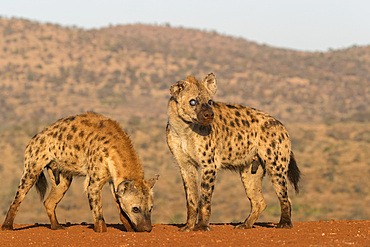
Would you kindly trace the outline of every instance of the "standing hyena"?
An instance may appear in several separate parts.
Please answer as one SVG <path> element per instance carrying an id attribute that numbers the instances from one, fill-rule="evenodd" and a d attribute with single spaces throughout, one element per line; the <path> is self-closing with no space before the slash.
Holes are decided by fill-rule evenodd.
<path id="1" fill-rule="evenodd" d="M 291 150 L 291 145 L 288 133 L 284 126 L 277 120 L 265 113 L 246 106 L 213 102 L 212 98 L 217 88 L 216 78 L 212 73 L 199 82 L 193 77 L 189 77 L 173 85 L 170 90 L 171 96 L 168 107 L 167 142 L 180 168 L 185 190 L 187 202 L 187 222 L 181 231 L 202 230 L 212 230 L 209 226 L 209 220 L 211 212 L 211 198 L 213 193 L 216 175 L 219 169 L 231 169 L 239 172 L 247 195 L 251 203 L 251 212 L 248 218 L 241 224 L 235 227 L 239 229 L 251 228 L 266 206 L 262 193 L 262 179 L 266 171 L 270 175 L 273 186 L 280 201 L 281 209 L 281 217 L 278 227 L 283 228 L 291 228 L 291 203 L 287 193 L 287 176 L 297 192 L 300 173 Z M 197 180 L 199 168 L 201 172 L 200 196 L 199 198 Z"/>
<path id="2" fill-rule="evenodd" d="M 53 230 L 63 228 L 57 221 L 55 209 L 69 187 L 73 176 L 86 176 L 85 185 L 94 221 L 94 231 L 99 232 L 107 231 L 103 216 L 101 202 L 101 190 L 106 181 L 110 182 L 113 196 L 119 209 L 120 217 L 127 230 L 144 231 L 151 231 L 151 213 L 153 206 L 152 189 L 158 177 L 145 181 L 142 167 L 138 157 L 128 136 L 117 122 L 95 113 L 86 113 L 80 115 L 62 118 L 33 137 L 26 149 L 25 154 L 24 171 L 14 199 L 12 203 L 2 226 L 2 230 L 12 230 L 14 219 L 22 201 L 34 183 L 43 200 L 47 187 L 47 182 L 42 169 L 47 168 L 52 184 L 51 191 L 44 203 Z"/>

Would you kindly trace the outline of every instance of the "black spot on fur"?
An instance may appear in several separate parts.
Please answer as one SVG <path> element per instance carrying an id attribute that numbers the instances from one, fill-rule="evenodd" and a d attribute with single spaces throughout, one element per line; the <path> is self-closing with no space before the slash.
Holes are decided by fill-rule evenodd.
<path id="1" fill-rule="evenodd" d="M 81 131 L 79 134 L 80 137 L 82 138 L 84 135 L 84 131 Z"/>
<path id="2" fill-rule="evenodd" d="M 76 133 L 77 129 L 75 125 L 72 125 L 71 130 L 75 133 Z"/>
<path id="3" fill-rule="evenodd" d="M 74 137 L 70 134 L 67 135 L 67 140 L 70 140 Z"/>
<path id="4" fill-rule="evenodd" d="M 201 187 L 207 190 L 210 188 L 209 184 L 207 183 L 202 182 L 201 185 Z"/>
<path id="5" fill-rule="evenodd" d="M 230 125 L 233 127 L 235 127 L 235 125 L 233 121 L 230 121 Z"/>
<path id="6" fill-rule="evenodd" d="M 238 118 L 239 117 L 241 116 L 239 111 L 236 111 L 235 114 Z"/>
<path id="7" fill-rule="evenodd" d="M 248 121 L 243 119 L 242 122 L 243 125 L 249 127 L 250 127 L 250 125 Z"/>
<path id="8" fill-rule="evenodd" d="M 70 116 L 72 117 L 68 117 L 63 120 L 63 122 L 67 122 L 72 121 L 75 119 L 75 116 Z"/>
<path id="9" fill-rule="evenodd" d="M 81 123 L 82 124 L 86 126 L 92 126 L 92 124 L 87 120 L 82 120 Z"/>
<path id="10" fill-rule="evenodd" d="M 231 109 L 239 109 L 237 107 L 232 105 L 226 104 L 227 107 Z"/>
<path id="11" fill-rule="evenodd" d="M 267 148 L 267 154 L 270 155 L 271 153 L 271 149 L 269 148 Z"/>
<path id="12" fill-rule="evenodd" d="M 91 132 L 87 135 L 86 140 L 88 140 L 93 134 L 93 132 Z"/>
<path id="13" fill-rule="evenodd" d="M 204 172 L 204 175 L 207 175 L 211 173 L 211 172 L 212 171 L 208 170 Z"/>

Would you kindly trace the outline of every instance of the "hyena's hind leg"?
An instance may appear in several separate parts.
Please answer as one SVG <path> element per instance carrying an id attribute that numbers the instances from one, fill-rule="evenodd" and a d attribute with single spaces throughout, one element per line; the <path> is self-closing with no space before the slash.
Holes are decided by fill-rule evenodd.
<path id="1" fill-rule="evenodd" d="M 11 204 L 3 224 L 2 226 L 2 230 L 13 230 L 13 227 L 14 219 L 19 209 L 20 205 L 29 191 L 36 182 L 42 170 L 42 168 L 38 168 L 36 167 L 36 163 L 27 163 L 25 166 L 23 174 L 18 187 L 17 190 L 15 197 L 12 203 Z"/>
<path id="2" fill-rule="evenodd" d="M 247 166 L 243 169 L 240 170 L 240 174 L 247 196 L 250 201 L 251 207 L 251 211 L 249 215 L 244 222 L 236 227 L 236 229 L 247 229 L 252 228 L 255 222 L 266 207 L 266 204 L 262 192 L 262 181 L 264 174 L 264 167 L 260 164 L 255 167 L 252 163 L 251 166 Z"/>
<path id="3" fill-rule="evenodd" d="M 44 202 L 44 205 L 46 209 L 47 214 L 50 220 L 52 230 L 63 229 L 65 228 L 61 225 L 60 225 L 57 219 L 55 211 L 57 205 L 61 200 L 65 194 L 69 187 L 72 181 L 72 176 L 70 176 L 60 173 L 58 173 L 58 178 L 55 177 L 56 172 L 51 169 L 48 169 L 48 173 L 52 184 L 52 187 L 50 192 L 48 196 Z"/>
<path id="4" fill-rule="evenodd" d="M 291 211 L 292 205 L 290 200 L 288 196 L 288 190 L 287 173 L 288 165 L 284 166 L 283 164 L 279 164 L 279 161 L 275 162 L 278 163 L 276 167 L 282 167 L 280 171 L 272 171 L 271 174 L 271 180 L 275 191 L 280 203 L 281 209 L 281 215 L 280 220 L 277 227 L 280 228 L 284 228 L 288 229 L 293 227 L 291 219 Z"/>

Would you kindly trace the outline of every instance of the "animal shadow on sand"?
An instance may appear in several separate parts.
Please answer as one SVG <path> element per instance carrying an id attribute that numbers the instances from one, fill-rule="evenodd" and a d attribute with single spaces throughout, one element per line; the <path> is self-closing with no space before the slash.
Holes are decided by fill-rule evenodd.
<path id="1" fill-rule="evenodd" d="M 268 222 L 259 222 L 254 224 L 252 228 L 261 228 L 259 227 L 266 228 L 277 228 L 278 223 Z M 235 227 L 241 223 L 211 223 L 211 225 L 230 225 L 234 227 Z M 179 227 L 177 228 L 181 228 L 185 226 L 185 224 L 170 224 L 168 225 Z"/>

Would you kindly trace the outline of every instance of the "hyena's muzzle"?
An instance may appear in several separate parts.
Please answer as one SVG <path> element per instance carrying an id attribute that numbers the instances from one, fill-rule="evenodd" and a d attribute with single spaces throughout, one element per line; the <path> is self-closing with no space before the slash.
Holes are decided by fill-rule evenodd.
<path id="1" fill-rule="evenodd" d="M 203 103 L 201 106 L 201 107 L 197 114 L 197 118 L 200 125 L 207 126 L 211 124 L 214 118 L 214 113 L 212 108 L 209 104 Z"/>

